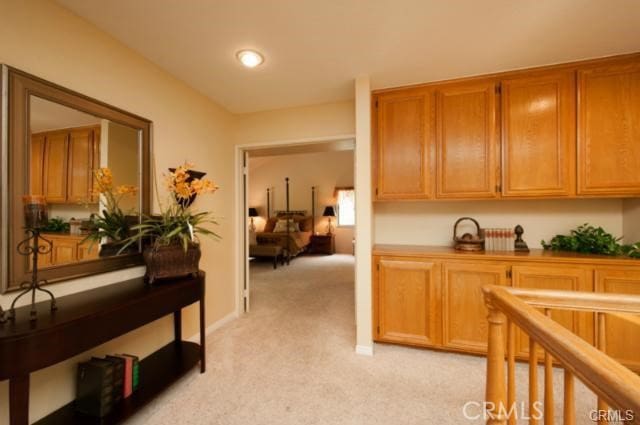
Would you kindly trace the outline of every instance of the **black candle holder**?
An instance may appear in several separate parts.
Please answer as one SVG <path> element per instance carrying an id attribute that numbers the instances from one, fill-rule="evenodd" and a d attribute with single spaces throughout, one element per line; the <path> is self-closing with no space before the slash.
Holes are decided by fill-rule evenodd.
<path id="1" fill-rule="evenodd" d="M 15 305 L 18 300 L 25 295 L 31 293 L 31 301 L 30 320 L 33 321 L 37 319 L 37 310 L 35 306 L 36 291 L 47 293 L 51 299 L 51 312 L 57 311 L 56 299 L 52 292 L 46 289 L 41 288 L 41 285 L 47 284 L 47 280 L 40 280 L 38 277 L 38 256 L 50 253 L 52 249 L 52 242 L 41 236 L 39 228 L 27 228 L 26 233 L 28 237 L 18 244 L 17 250 L 20 255 L 32 257 L 32 276 L 31 281 L 25 281 L 20 284 L 22 291 L 13 301 L 10 308 L 8 320 L 15 321 Z"/>

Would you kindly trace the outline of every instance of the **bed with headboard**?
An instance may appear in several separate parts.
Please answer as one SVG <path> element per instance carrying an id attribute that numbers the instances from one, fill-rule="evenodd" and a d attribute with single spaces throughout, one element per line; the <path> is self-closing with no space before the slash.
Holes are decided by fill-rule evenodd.
<path id="1" fill-rule="evenodd" d="M 315 225 L 315 187 L 311 187 L 311 215 L 305 210 L 290 210 L 289 187 L 289 178 L 285 178 L 286 210 L 278 210 L 271 213 L 271 201 L 272 191 L 267 188 L 267 220 L 262 232 L 256 232 L 256 240 L 258 245 L 276 245 L 282 247 L 284 255 L 287 260 L 300 254 L 307 250 Z"/>

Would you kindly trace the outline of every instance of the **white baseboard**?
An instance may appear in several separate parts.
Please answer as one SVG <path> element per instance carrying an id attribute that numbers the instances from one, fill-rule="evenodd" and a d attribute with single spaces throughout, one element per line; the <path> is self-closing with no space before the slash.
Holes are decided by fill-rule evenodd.
<path id="1" fill-rule="evenodd" d="M 236 311 L 234 311 L 225 316 L 208 326 L 205 330 L 205 335 L 209 335 L 215 331 L 223 326 L 239 317 Z M 186 340 L 193 342 L 199 342 L 200 337 L 198 332 Z"/>
<path id="2" fill-rule="evenodd" d="M 369 356 L 373 356 L 373 345 L 369 346 L 361 345 L 356 345 L 355 352 L 359 355 Z"/>

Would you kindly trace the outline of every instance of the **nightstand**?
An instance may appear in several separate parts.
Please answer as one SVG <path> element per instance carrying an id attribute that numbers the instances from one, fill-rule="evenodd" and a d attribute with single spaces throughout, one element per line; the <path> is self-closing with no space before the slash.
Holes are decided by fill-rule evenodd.
<path id="1" fill-rule="evenodd" d="M 334 234 L 326 235 L 312 235 L 310 239 L 309 253 L 331 255 L 335 253 L 335 241 Z"/>

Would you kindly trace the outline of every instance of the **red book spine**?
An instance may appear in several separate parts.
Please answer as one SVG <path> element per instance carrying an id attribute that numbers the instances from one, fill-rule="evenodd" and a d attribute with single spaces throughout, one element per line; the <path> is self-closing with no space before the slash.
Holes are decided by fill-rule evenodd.
<path id="1" fill-rule="evenodd" d="M 133 359 L 127 356 L 121 355 L 117 356 L 125 359 L 124 382 L 123 389 L 123 393 L 124 399 L 128 397 L 133 393 L 132 382 Z"/>

